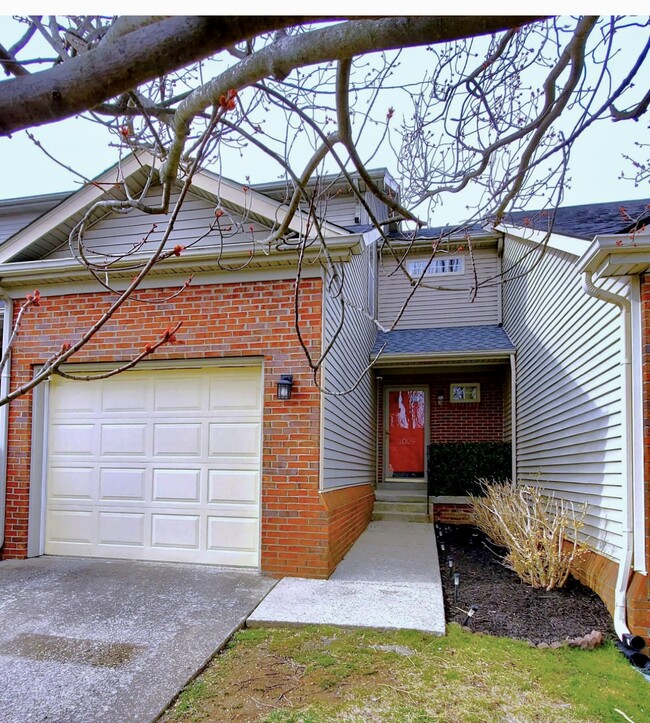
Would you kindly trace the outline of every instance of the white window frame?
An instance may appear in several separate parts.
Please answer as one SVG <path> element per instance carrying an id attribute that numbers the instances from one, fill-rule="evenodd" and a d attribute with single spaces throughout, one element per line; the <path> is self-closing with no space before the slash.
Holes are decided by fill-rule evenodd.
<path id="1" fill-rule="evenodd" d="M 464 256 L 455 256 L 436 257 L 431 259 L 429 264 L 429 259 L 415 260 L 408 261 L 408 271 L 412 278 L 419 278 L 423 275 L 461 275 L 465 273 L 464 262 Z"/>

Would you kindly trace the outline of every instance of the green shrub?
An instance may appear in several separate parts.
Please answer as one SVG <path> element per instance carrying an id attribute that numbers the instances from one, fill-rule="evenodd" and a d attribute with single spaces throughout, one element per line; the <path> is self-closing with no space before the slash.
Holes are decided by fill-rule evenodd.
<path id="1" fill-rule="evenodd" d="M 482 495 L 479 479 L 510 479 L 512 470 L 511 443 L 495 442 L 472 442 L 468 443 L 431 443 L 428 448 L 428 486 L 430 495 L 444 496 Z"/>

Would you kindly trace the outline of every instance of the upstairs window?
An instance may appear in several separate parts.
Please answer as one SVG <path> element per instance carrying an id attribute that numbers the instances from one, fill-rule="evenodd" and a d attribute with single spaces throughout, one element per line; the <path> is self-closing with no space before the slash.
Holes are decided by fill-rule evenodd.
<path id="1" fill-rule="evenodd" d="M 408 262 L 408 270 L 411 277 L 418 278 L 424 275 L 435 275 L 458 274 L 464 273 L 464 258 L 460 256 L 435 258 L 429 263 L 429 259 L 416 260 Z"/>

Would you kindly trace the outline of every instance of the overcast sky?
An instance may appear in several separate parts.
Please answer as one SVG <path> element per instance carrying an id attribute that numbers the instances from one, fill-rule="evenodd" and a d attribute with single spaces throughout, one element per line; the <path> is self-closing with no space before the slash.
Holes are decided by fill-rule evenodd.
<path id="1" fill-rule="evenodd" d="M 570 188 L 566 189 L 563 205 L 610 201 L 650 197 L 650 182 L 636 188 L 632 182 L 619 180 L 621 170 L 632 171 L 629 162 L 623 160 L 624 153 L 639 158 L 635 142 L 649 142 L 648 121 L 645 117 L 641 122 L 614 123 L 607 121 L 598 124 L 577 142 L 572 155 L 570 170 Z M 0 161 L 3 171 L 0 175 L 0 199 L 12 198 L 70 190 L 80 187 L 79 179 L 47 158 L 27 137 L 23 131 L 10 138 L 0 138 Z M 82 119 L 71 119 L 57 124 L 36 128 L 33 132 L 48 150 L 79 172 L 91 178 L 97 175 L 116 161 L 116 150 L 108 146 L 106 132 L 102 127 Z M 262 169 L 257 162 L 253 170 L 243 161 L 225 168 L 225 175 L 241 182 L 249 174 L 253 183 L 274 180 L 278 174 L 275 168 Z M 441 224 L 462 220 L 465 201 L 462 197 L 455 197 L 446 202 L 438 220 Z M 393 173 L 391 156 L 380 153 L 373 160 L 372 167 L 387 165 Z M 7 29 L 10 18 L 0 18 L 0 39 Z M 650 155 L 650 150 L 646 149 L 645 156 Z"/>

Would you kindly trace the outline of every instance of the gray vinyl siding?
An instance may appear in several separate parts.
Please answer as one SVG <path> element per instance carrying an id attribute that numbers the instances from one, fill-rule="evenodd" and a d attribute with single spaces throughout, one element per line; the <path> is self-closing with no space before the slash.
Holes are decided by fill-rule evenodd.
<path id="1" fill-rule="evenodd" d="M 318 214 L 329 222 L 343 227 L 347 227 L 355 224 L 355 215 L 359 212 L 357 207 L 356 198 L 351 194 L 333 195 L 320 202 L 317 209 Z"/>
<path id="2" fill-rule="evenodd" d="M 471 299 L 469 290 L 474 284 L 474 275 L 469 255 L 464 253 L 464 274 L 452 274 L 428 275 L 424 278 L 427 284 L 445 287 L 452 290 L 441 290 L 419 287 L 414 294 L 396 327 L 398 329 L 500 324 L 499 288 L 497 284 L 480 287 L 475 297 Z M 379 321 L 384 327 L 389 327 L 397 317 L 412 288 L 407 276 L 398 266 L 397 261 L 385 251 L 378 273 Z M 474 250 L 474 265 L 478 282 L 494 279 L 498 275 L 499 263 L 496 248 Z M 428 259 L 428 255 L 412 254 L 408 260 Z"/>
<path id="3" fill-rule="evenodd" d="M 576 504 L 586 502 L 589 506 L 582 534 L 590 545 L 610 557 L 617 558 L 621 544 L 622 474 L 622 435 L 620 356 L 620 319 L 617 307 L 586 295 L 581 286 L 581 277 L 576 268 L 577 257 L 548 247 L 539 264 L 539 253 L 524 255 L 532 248 L 527 242 L 505 237 L 504 270 L 521 261 L 512 272 L 520 277 L 505 283 L 503 299 L 503 326 L 517 348 L 517 458 L 518 481 L 536 485 Z M 604 287 L 619 291 L 623 288 L 620 282 L 610 282 Z"/>
<path id="4" fill-rule="evenodd" d="M 91 253 L 123 254 L 131 250 L 140 240 L 148 238 L 140 250 L 144 252 L 155 249 L 164 234 L 169 216 L 157 216 L 135 210 L 127 214 L 112 213 L 101 218 L 88 227 L 84 235 L 85 248 Z M 203 238 L 210 228 L 215 219 L 215 206 L 204 199 L 190 193 L 183 202 L 183 206 L 167 244 L 168 249 L 176 245 L 189 246 L 193 248 L 221 247 L 221 237 L 218 231 L 213 231 Z M 261 241 L 269 234 L 269 228 L 233 213 L 221 216 L 221 228 L 224 229 L 223 246 L 252 246 L 252 240 Z M 47 257 L 51 259 L 70 257 L 71 253 L 66 242 Z M 178 191 L 172 194 L 171 209 L 178 196 Z M 232 226 L 232 231 L 224 231 L 228 226 Z M 157 224 L 155 231 L 151 232 L 153 224 Z"/>
<path id="5" fill-rule="evenodd" d="M 341 332 L 326 359 L 324 369 L 324 386 L 326 391 L 343 392 L 354 386 L 361 376 L 361 382 L 353 390 L 340 396 L 323 395 L 323 464 L 322 487 L 328 489 L 374 482 L 376 440 L 375 435 L 376 406 L 375 401 L 375 387 L 370 373 L 364 373 L 376 335 L 375 323 L 358 311 L 347 307 Z M 343 295 L 350 304 L 368 309 L 368 264 L 376 250 L 374 244 L 340 267 L 345 275 Z M 341 307 L 335 296 L 325 293 L 325 345 L 332 339 L 341 317 Z"/>

